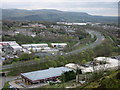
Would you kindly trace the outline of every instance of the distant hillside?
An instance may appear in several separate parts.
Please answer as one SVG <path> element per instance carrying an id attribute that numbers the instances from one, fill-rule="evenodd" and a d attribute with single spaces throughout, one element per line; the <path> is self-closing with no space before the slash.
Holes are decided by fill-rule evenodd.
<path id="1" fill-rule="evenodd" d="M 113 17 L 99 16 L 93 16 L 86 13 L 80 12 L 71 12 L 61 11 L 49 9 L 34 10 L 30 10 L 14 9 L 2 9 L 2 16 L 3 20 L 17 20 L 24 21 L 22 20 L 31 21 L 54 21 L 52 22 L 60 21 L 75 22 L 96 22 L 111 23 L 116 23 L 117 21 L 117 17 Z"/>
<path id="2" fill-rule="evenodd" d="M 114 88 L 115 89 L 116 88 L 116 90 L 117 90 L 117 88 L 120 88 L 120 70 L 118 70 L 114 72 L 114 71 L 111 71 L 111 74 L 107 76 L 103 76 L 101 79 L 94 81 L 93 82 L 89 83 L 86 86 L 83 86 L 82 88 L 86 89 L 86 88 L 96 88 L 97 90 L 98 88 L 100 89 L 100 88 L 108 88 L 109 89 L 109 88 Z M 81 87 L 80 88 L 81 88 Z"/>

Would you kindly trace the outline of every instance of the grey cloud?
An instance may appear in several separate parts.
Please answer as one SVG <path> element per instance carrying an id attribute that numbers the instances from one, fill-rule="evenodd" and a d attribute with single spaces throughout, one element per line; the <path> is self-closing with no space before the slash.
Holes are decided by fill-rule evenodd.
<path id="1" fill-rule="evenodd" d="M 116 14 L 117 8 L 117 2 L 81 2 L 77 1 L 73 2 L 74 1 L 70 2 L 69 1 L 65 2 L 58 2 L 60 3 L 56 2 L 13 2 L 15 3 L 9 2 L 3 3 L 3 8 L 17 8 L 32 9 L 40 9 L 38 8 L 43 9 L 50 9 L 48 8 L 52 9 L 50 8 L 61 10 L 74 11 L 78 11 L 87 12 L 91 14 L 95 14 L 96 12 L 96 14 L 105 15 L 111 15 Z"/>

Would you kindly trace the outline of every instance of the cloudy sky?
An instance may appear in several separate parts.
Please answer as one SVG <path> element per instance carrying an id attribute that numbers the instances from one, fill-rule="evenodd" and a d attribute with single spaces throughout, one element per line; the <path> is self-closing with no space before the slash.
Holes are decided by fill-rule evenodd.
<path id="1" fill-rule="evenodd" d="M 83 12 L 86 12 L 93 15 L 111 16 L 117 16 L 118 12 L 117 14 L 118 10 L 118 1 L 120 0 L 83 0 L 85 1 L 81 0 L 2 0 L 2 8 L 7 9 L 25 9 L 29 10 L 34 9 L 55 9 L 65 11 Z"/>

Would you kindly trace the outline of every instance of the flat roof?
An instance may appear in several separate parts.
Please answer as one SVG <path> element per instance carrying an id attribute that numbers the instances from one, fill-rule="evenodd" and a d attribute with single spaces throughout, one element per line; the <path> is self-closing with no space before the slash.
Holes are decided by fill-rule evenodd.
<path id="1" fill-rule="evenodd" d="M 45 46 L 43 45 L 48 46 L 48 44 L 44 43 L 40 43 L 42 44 L 22 44 L 22 46 Z"/>
<path id="2" fill-rule="evenodd" d="M 22 49 L 22 47 L 20 46 L 10 46 L 14 49 Z"/>
<path id="3" fill-rule="evenodd" d="M 67 43 L 51 43 L 51 45 L 67 45 Z"/>
<path id="4" fill-rule="evenodd" d="M 33 81 L 44 79 L 54 77 L 59 76 L 64 72 L 68 71 L 72 71 L 73 70 L 65 67 L 58 67 L 56 68 L 51 68 L 43 70 L 35 71 L 26 73 L 22 73 L 21 75 Z"/>

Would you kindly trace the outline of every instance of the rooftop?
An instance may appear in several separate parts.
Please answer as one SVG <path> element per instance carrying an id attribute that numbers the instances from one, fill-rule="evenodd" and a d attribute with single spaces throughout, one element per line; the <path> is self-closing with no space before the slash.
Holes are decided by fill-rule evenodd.
<path id="1" fill-rule="evenodd" d="M 72 69 L 69 69 L 65 67 L 58 67 L 56 68 L 51 68 L 43 70 L 35 71 L 26 73 L 22 73 L 21 75 L 28 78 L 29 79 L 33 81 L 44 79 L 54 77 L 59 76 L 64 72 L 68 71 L 72 71 Z"/>
<path id="2" fill-rule="evenodd" d="M 67 45 L 67 43 L 51 43 L 51 45 Z"/>
<path id="3" fill-rule="evenodd" d="M 120 60 L 120 55 L 118 56 L 113 56 L 112 58 L 119 60 Z"/>
<path id="4" fill-rule="evenodd" d="M 22 46 L 45 46 L 43 45 L 48 46 L 48 44 L 44 43 L 40 43 L 42 44 L 22 44 Z"/>
<path id="5" fill-rule="evenodd" d="M 100 61 L 104 61 L 109 62 L 107 64 L 103 65 L 94 66 L 95 69 L 98 70 L 106 69 L 118 67 L 119 65 L 119 60 L 110 58 L 108 57 L 98 57 L 96 58 L 95 59 L 95 60 Z M 93 67 L 91 66 L 89 67 L 83 68 L 85 69 L 81 71 L 85 72 L 93 72 Z"/>

